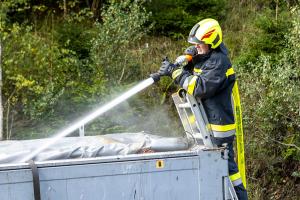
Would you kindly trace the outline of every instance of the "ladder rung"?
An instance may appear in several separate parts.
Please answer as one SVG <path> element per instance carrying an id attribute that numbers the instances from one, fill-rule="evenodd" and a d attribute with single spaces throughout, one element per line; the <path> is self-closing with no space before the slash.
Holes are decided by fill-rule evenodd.
<path id="1" fill-rule="evenodd" d="M 202 137 L 201 133 L 197 132 L 198 133 L 193 133 L 193 135 L 195 138 L 199 138 L 202 139 Z"/>
<path id="2" fill-rule="evenodd" d="M 191 108 L 191 107 L 189 103 L 185 103 L 183 104 L 178 104 L 178 107 L 181 108 Z"/>

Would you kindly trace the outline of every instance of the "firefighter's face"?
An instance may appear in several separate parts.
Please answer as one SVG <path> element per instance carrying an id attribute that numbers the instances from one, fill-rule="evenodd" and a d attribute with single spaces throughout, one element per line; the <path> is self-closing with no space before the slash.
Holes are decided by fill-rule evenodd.
<path id="1" fill-rule="evenodd" d="M 209 46 L 209 45 L 202 43 L 204 44 L 196 44 L 196 49 L 197 47 L 198 54 L 205 54 L 209 53 L 209 49 L 210 51 Z"/>

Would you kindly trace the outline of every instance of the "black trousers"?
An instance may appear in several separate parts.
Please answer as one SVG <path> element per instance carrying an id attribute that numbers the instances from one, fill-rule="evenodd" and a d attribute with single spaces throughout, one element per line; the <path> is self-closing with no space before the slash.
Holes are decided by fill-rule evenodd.
<path id="1" fill-rule="evenodd" d="M 215 141 L 214 141 L 219 147 L 223 146 L 223 144 L 227 143 L 227 148 L 229 152 L 228 155 L 228 163 L 229 175 L 231 175 L 235 174 L 239 172 L 238 167 L 234 159 L 234 154 L 233 143 L 234 137 L 230 137 L 232 138 L 220 139 L 215 139 Z M 235 190 L 239 200 L 248 200 L 248 197 L 247 192 L 243 184 L 241 182 L 241 184 L 234 186 L 234 188 Z"/>

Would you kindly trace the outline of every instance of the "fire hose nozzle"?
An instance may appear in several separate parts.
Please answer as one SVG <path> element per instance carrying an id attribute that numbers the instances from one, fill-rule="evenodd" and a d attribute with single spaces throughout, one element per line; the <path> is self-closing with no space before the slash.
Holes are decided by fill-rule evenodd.
<path id="1" fill-rule="evenodd" d="M 155 81 L 153 82 L 158 82 L 160 79 L 161 75 L 157 72 L 156 73 L 150 74 L 150 77 Z"/>

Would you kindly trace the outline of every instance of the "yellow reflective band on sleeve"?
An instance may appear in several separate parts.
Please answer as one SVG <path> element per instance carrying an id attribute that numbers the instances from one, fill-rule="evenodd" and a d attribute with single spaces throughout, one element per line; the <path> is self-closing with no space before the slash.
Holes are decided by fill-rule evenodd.
<path id="1" fill-rule="evenodd" d="M 181 68 L 176 70 L 172 73 L 172 79 L 176 79 L 182 72 L 182 69 Z"/>
<path id="2" fill-rule="evenodd" d="M 241 178 L 240 172 L 238 172 L 234 174 L 229 176 L 230 180 L 233 181 L 237 180 L 237 179 Z"/>
<path id="3" fill-rule="evenodd" d="M 227 77 L 234 74 L 235 73 L 232 67 L 230 68 L 226 71 L 226 77 Z"/>
<path id="4" fill-rule="evenodd" d="M 243 132 L 242 119 L 242 111 L 240 102 L 240 98 L 239 93 L 237 81 L 236 81 L 234 85 L 232 93 L 232 97 L 234 105 L 234 112 L 236 128 L 237 148 L 238 162 L 238 166 L 241 176 L 241 178 L 245 188 L 246 188 L 246 176 L 245 165 L 244 146 Z"/>
<path id="5" fill-rule="evenodd" d="M 219 131 L 223 132 L 233 130 L 237 127 L 236 126 L 235 124 L 221 125 L 210 124 L 210 126 L 211 130 L 215 131 Z"/>
<path id="6" fill-rule="evenodd" d="M 200 69 L 194 68 L 194 72 L 198 73 L 202 73 L 202 70 Z"/>
<path id="7" fill-rule="evenodd" d="M 198 77 L 197 76 L 193 76 L 189 82 L 188 84 L 187 93 L 191 95 L 193 95 L 197 80 Z"/>

